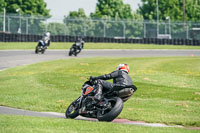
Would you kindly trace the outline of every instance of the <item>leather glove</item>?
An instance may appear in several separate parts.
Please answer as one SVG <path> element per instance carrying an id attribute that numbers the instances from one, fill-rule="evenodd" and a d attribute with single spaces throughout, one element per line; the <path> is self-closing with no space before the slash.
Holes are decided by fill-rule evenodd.
<path id="1" fill-rule="evenodd" d="M 93 81 L 97 79 L 96 77 L 90 76 L 90 81 Z"/>

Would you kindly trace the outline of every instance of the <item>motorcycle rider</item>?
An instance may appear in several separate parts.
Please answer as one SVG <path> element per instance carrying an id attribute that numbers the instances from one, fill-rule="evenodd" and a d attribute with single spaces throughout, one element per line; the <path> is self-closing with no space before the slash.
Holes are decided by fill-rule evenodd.
<path id="1" fill-rule="evenodd" d="M 74 43 L 72 47 L 74 47 L 75 51 L 78 50 L 77 54 L 81 52 L 81 51 L 84 47 L 84 42 L 82 38 L 78 38 L 78 40 Z"/>
<path id="2" fill-rule="evenodd" d="M 38 54 L 36 53 L 41 52 L 43 54 L 45 51 L 50 45 L 50 32 L 46 32 L 43 36 L 41 40 L 39 40 L 37 45 L 35 49 L 35 53 Z"/>
<path id="3" fill-rule="evenodd" d="M 48 48 L 50 45 L 50 32 L 46 32 L 46 34 L 45 32 L 42 39 L 44 43 L 44 47 L 45 46 Z"/>
<path id="4" fill-rule="evenodd" d="M 121 89 L 126 88 L 126 86 L 134 86 L 136 91 L 137 88 L 133 85 L 133 84 L 132 80 L 128 74 L 129 72 L 129 66 L 126 64 L 119 64 L 119 65 L 116 70 L 111 73 L 96 77 L 92 77 L 91 75 L 90 80 L 91 81 L 97 81 L 96 85 L 97 91 L 94 97 L 96 99 L 94 100 L 100 101 L 100 100 L 102 97 L 102 90 L 104 89 L 108 91 L 112 90 L 112 91 L 116 90 L 120 90 Z M 113 83 L 111 83 L 105 80 L 110 80 L 108 79 L 113 79 Z"/>
<path id="5" fill-rule="evenodd" d="M 50 45 L 50 32 L 46 32 L 46 34 L 45 32 L 41 40 L 39 40 L 39 44 L 43 46 L 45 49 L 49 47 Z"/>

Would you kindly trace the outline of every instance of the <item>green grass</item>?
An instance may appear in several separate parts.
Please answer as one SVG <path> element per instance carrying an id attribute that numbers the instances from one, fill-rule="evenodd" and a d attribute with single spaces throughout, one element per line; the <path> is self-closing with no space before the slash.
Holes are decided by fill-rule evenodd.
<path id="1" fill-rule="evenodd" d="M 0 115 L 0 132 L 5 133 L 17 133 L 28 132 L 44 133 L 48 132 L 55 133 L 123 133 L 148 133 L 198 133 L 198 130 L 191 130 L 179 128 L 164 127 L 166 128 L 160 127 L 148 127 L 129 125 L 117 124 L 113 123 L 103 122 L 96 122 L 77 120 L 64 119 L 48 118 L 31 117 L 25 116 L 16 116 Z"/>
<path id="2" fill-rule="evenodd" d="M 132 44 L 114 43 L 87 43 L 86 41 L 85 45 L 85 49 L 200 49 L 200 46 L 193 46 L 175 45 L 163 45 L 145 44 Z M 3 42 L 0 42 L 0 50 L 13 49 L 34 49 L 36 47 L 37 43 L 38 42 L 11 42 L 7 43 Z M 69 49 L 73 43 L 66 42 L 66 43 L 51 42 L 49 49 Z"/>
<path id="3" fill-rule="evenodd" d="M 76 58 L 53 61 L 25 66 L 21 66 L 3 71 L 0 72 L 0 105 L 8 106 L 30 110 L 39 111 L 47 111 L 60 112 L 64 113 L 68 105 L 80 95 L 82 85 L 91 75 L 96 76 L 111 72 L 116 69 L 116 66 L 120 63 L 128 63 L 130 67 L 130 75 L 138 89 L 138 91 L 125 103 L 123 111 L 119 116 L 119 118 L 124 118 L 132 120 L 137 120 L 155 123 L 164 123 L 172 125 L 176 124 L 188 126 L 200 126 L 200 57 L 154 57 L 150 58 Z"/>

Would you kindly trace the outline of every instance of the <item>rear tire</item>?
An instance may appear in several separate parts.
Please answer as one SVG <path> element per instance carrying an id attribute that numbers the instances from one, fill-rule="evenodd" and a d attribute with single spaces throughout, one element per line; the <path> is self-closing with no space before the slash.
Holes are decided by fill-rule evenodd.
<path id="1" fill-rule="evenodd" d="M 122 99 L 118 97 L 113 97 L 115 98 L 108 99 L 111 104 L 112 107 L 110 111 L 104 114 L 103 115 L 101 111 L 100 110 L 97 114 L 97 119 L 100 121 L 107 121 L 109 122 L 115 119 L 121 112 L 123 108 L 123 103 Z"/>

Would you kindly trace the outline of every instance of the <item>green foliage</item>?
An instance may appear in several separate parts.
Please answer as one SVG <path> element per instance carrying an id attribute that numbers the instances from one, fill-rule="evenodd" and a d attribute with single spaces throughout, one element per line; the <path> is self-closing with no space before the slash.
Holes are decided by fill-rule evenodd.
<path id="1" fill-rule="evenodd" d="M 166 17 L 169 16 L 172 21 L 183 21 L 183 4 L 183 0 L 158 0 L 159 14 L 159 20 L 166 20 Z M 185 0 L 185 19 L 184 21 L 199 21 L 200 19 L 200 0 Z M 157 18 L 157 9 L 156 0 L 140 0 L 142 1 L 142 5 L 140 5 L 138 12 L 143 15 L 144 19 L 151 20 L 156 20 Z"/>
<path id="2" fill-rule="evenodd" d="M 3 10 L 6 6 L 5 0 L 0 0 L 0 12 L 3 12 Z"/>
<path id="3" fill-rule="evenodd" d="M 79 35 L 77 36 L 81 36 L 85 35 L 85 23 L 87 16 L 86 17 L 84 9 L 80 8 L 79 7 L 78 11 L 71 11 L 68 16 L 65 16 L 63 22 L 64 20 L 64 22 L 66 26 L 66 34 L 69 35 L 75 36 Z"/>
<path id="4" fill-rule="evenodd" d="M 85 27 L 86 19 L 82 18 L 73 19 L 67 18 L 65 18 L 64 21 L 65 24 L 67 29 L 66 30 L 67 35 L 74 36 L 84 36 L 85 32 Z"/>
<path id="5" fill-rule="evenodd" d="M 199 23 L 200 17 L 200 0 L 187 0 L 186 12 L 187 16 L 186 15 L 186 20 L 191 21 L 198 21 Z"/>
<path id="6" fill-rule="evenodd" d="M 22 33 L 24 34 L 27 33 L 27 26 L 29 29 L 28 33 L 31 34 L 41 34 L 45 32 L 45 26 L 43 22 L 42 21 L 46 20 L 51 15 L 49 14 L 50 10 L 45 8 L 48 7 L 44 1 L 45 0 L 0 0 L 0 7 L 3 7 L 1 8 L 0 9 L 0 13 L 5 7 L 7 16 L 6 17 L 7 20 L 6 21 L 7 25 L 9 22 L 9 29 L 6 30 L 13 33 L 17 33 L 20 24 L 21 32 Z M 32 15 L 36 16 L 39 18 L 37 19 L 32 18 L 34 17 L 29 17 Z M 41 18 L 38 16 L 46 16 L 46 18 Z M 5 27 L 8 28 L 8 26 Z M 28 27 L 27 25 L 28 22 Z"/>
<path id="7" fill-rule="evenodd" d="M 78 11 L 70 11 L 69 16 L 68 14 L 67 18 L 86 18 L 85 12 L 84 9 L 80 8 L 79 7 Z"/>
<path id="8" fill-rule="evenodd" d="M 39 15 L 46 16 L 50 16 L 49 12 L 51 11 L 48 9 L 46 9 L 47 6 L 45 2 L 43 1 L 45 0 L 0 0 L 0 7 L 5 7 L 6 8 L 6 12 L 9 13 L 17 13 L 16 9 L 21 9 L 17 12 L 20 12 L 20 14 Z M 0 8 L 1 9 L 3 8 Z"/>
<path id="9" fill-rule="evenodd" d="M 87 17 L 83 9 L 79 9 L 78 11 L 74 11 L 70 12 L 68 16 L 64 18 L 64 23 L 66 24 L 67 30 L 67 35 L 82 36 L 87 36 L 108 37 L 124 37 L 124 36 L 128 37 L 132 37 L 136 36 L 143 37 L 143 32 L 139 32 L 143 26 L 142 24 L 137 25 L 139 24 L 134 25 L 134 23 L 121 21 L 122 19 L 126 19 L 126 20 L 130 19 L 143 20 L 142 16 L 136 13 L 137 12 L 132 12 L 131 8 L 129 4 L 124 4 L 122 0 L 108 0 L 110 1 L 104 0 L 99 0 L 96 6 L 96 10 L 95 12 L 90 14 L 90 17 Z M 113 19 L 118 20 L 120 21 L 113 21 Z M 98 19 L 100 18 L 103 20 L 95 20 Z"/>
<path id="10" fill-rule="evenodd" d="M 51 34 L 52 35 L 65 35 L 66 33 L 66 29 L 65 25 L 60 23 L 52 22 L 53 23 L 49 23 L 48 26 L 48 30 Z"/>
<path id="11" fill-rule="evenodd" d="M 131 8 L 129 4 L 124 4 L 122 0 L 98 0 L 98 4 L 97 2 L 95 13 L 91 13 L 90 16 L 93 18 L 115 18 L 119 19 L 117 18 L 124 19 L 131 19 L 133 18 L 132 13 L 132 12 Z"/>

